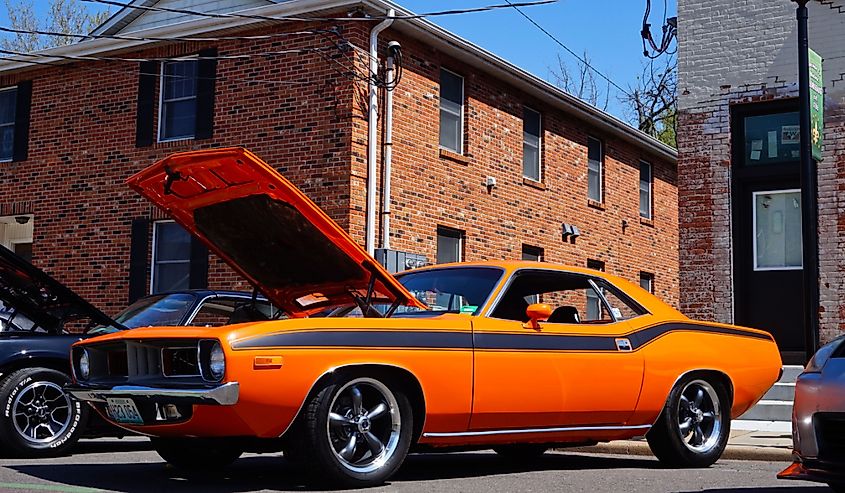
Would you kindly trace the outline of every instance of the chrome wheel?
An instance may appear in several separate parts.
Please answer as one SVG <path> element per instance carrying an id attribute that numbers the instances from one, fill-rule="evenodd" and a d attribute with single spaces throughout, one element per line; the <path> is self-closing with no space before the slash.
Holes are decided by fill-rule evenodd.
<path id="1" fill-rule="evenodd" d="M 28 442 L 36 444 L 47 444 L 59 438 L 71 424 L 72 415 L 70 398 L 57 383 L 46 381 L 36 381 L 25 387 L 15 398 L 12 405 L 13 414 L 12 419 L 15 429 L 22 438 Z"/>
<path id="2" fill-rule="evenodd" d="M 685 446 L 690 450 L 697 453 L 707 453 L 719 445 L 723 426 L 723 417 L 721 413 L 719 397 L 717 392 L 708 382 L 701 380 L 695 380 L 688 383 L 682 390 L 678 404 L 678 430 Z"/>
<path id="3" fill-rule="evenodd" d="M 343 467 L 355 473 L 368 473 L 379 470 L 394 455 L 400 442 L 401 424 L 399 406 L 393 393 L 382 383 L 370 378 L 358 378 L 345 384 L 337 393 L 329 406 L 329 416 L 327 421 L 329 446 L 334 455 Z"/>

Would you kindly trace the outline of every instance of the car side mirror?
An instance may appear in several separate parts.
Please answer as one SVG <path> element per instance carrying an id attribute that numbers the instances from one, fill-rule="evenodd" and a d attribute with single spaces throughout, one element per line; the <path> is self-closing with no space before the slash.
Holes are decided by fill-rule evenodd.
<path id="1" fill-rule="evenodd" d="M 526 310 L 526 314 L 529 320 L 527 323 L 523 324 L 523 327 L 527 329 L 540 330 L 540 326 L 539 322 L 548 320 L 552 313 L 552 308 L 549 304 L 541 303 L 537 303 L 535 304 L 531 304 Z"/>

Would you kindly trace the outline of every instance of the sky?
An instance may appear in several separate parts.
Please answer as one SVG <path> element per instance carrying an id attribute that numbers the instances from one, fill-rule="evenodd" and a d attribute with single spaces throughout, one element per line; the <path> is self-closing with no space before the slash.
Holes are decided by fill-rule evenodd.
<path id="1" fill-rule="evenodd" d="M 554 4 L 523 8 L 523 11 L 572 50 L 580 55 L 586 50 L 592 65 L 622 87 L 627 88 L 635 84 L 646 60 L 643 56 L 640 33 L 646 0 L 560 0 Z M 578 61 L 511 8 L 489 12 L 430 18 L 433 22 L 530 72 L 547 80 L 553 80 L 552 71 L 558 64 L 558 54 L 575 71 Z M 505 2 L 501 0 L 394 0 L 401 5 L 416 12 L 425 12 L 486 6 Z M 620 91 L 611 86 L 607 112 L 626 120 L 625 105 L 619 101 Z M 651 20 L 653 34 L 659 36 L 663 18 L 664 2 L 653 0 Z M 665 0 L 669 16 L 676 16 L 676 0 Z M 37 10 L 42 13 L 46 10 L 47 0 L 33 0 Z M 8 26 L 9 22 L 4 8 L 0 8 L 0 25 Z M 605 89 L 608 84 L 596 76 L 601 88 Z M 82 3 L 86 8 L 97 9 L 93 4 Z"/>

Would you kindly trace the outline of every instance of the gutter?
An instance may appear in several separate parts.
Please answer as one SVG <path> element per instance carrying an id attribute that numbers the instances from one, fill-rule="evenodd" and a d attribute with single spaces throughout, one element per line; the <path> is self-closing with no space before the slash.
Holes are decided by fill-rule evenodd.
<path id="1" fill-rule="evenodd" d="M 373 76 L 378 73 L 378 35 L 393 24 L 393 19 L 386 19 L 374 27 L 370 34 L 369 47 L 370 58 L 369 69 L 370 74 L 369 89 L 368 145 L 366 228 L 366 249 L 369 255 L 373 256 L 375 252 L 376 227 L 376 202 L 377 192 L 376 183 L 377 175 L 378 99 L 378 89 Z M 390 8 L 387 12 L 388 17 L 395 17 L 395 10 Z"/>

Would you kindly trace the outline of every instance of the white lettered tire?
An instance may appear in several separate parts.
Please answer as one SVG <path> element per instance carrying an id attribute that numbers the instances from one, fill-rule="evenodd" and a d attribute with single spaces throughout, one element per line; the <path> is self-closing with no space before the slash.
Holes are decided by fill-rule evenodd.
<path id="1" fill-rule="evenodd" d="M 84 431 L 88 416 L 88 407 L 65 392 L 64 387 L 70 380 L 66 374 L 47 368 L 26 368 L 11 373 L 0 382 L 0 450 L 6 455 L 17 457 L 47 457 L 61 455 L 76 443 Z"/>

